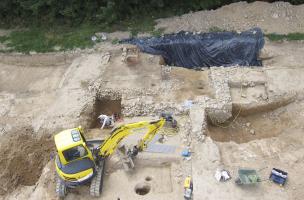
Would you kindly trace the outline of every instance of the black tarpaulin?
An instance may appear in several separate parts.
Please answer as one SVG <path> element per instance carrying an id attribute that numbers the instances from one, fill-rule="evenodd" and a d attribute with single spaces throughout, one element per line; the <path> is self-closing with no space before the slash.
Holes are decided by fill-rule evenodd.
<path id="1" fill-rule="evenodd" d="M 134 38 L 123 40 L 119 43 L 127 43 L 137 45 L 142 52 L 158 55 L 162 56 L 168 65 L 190 68 L 197 68 L 215 66 L 233 66 L 237 65 L 242 66 L 262 66 L 262 62 L 258 59 L 259 51 L 264 47 L 264 39 L 263 34 L 260 28 L 254 28 L 240 33 L 232 32 L 220 32 L 196 34 L 185 32 L 180 32 L 176 34 L 167 34 L 161 37 L 156 37 Z"/>

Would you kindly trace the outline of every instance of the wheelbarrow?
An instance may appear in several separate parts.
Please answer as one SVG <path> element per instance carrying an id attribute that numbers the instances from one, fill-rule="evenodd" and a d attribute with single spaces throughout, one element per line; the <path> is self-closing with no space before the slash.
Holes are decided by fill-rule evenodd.
<path id="1" fill-rule="evenodd" d="M 261 178 L 258 175 L 256 170 L 250 169 L 239 169 L 238 172 L 238 177 L 235 181 L 236 184 L 239 185 L 251 185 L 255 184 L 259 182 L 261 182 Z"/>

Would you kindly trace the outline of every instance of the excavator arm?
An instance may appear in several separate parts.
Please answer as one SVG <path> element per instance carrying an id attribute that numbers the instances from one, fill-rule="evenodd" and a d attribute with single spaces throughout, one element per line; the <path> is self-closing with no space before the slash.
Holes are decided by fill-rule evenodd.
<path id="1" fill-rule="evenodd" d="M 137 148 L 141 151 L 145 148 L 146 148 L 147 143 L 151 141 L 158 131 L 160 129 L 163 127 L 166 121 L 164 117 L 160 119 L 155 121 L 144 121 L 133 123 L 122 125 L 114 129 L 109 137 L 100 145 L 99 150 L 99 156 L 105 158 L 111 155 L 116 149 L 118 145 L 123 139 L 132 134 L 145 132 L 144 136 L 139 142 Z"/>

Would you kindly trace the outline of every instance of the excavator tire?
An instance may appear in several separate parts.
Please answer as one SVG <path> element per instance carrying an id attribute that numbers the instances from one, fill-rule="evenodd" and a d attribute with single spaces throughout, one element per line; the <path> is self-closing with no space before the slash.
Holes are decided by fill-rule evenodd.
<path id="1" fill-rule="evenodd" d="M 100 163 L 95 176 L 92 180 L 91 182 L 90 189 L 90 195 L 94 197 L 99 197 L 102 191 L 103 182 L 104 168 L 105 161 L 103 160 L 98 163 Z"/>
<path id="2" fill-rule="evenodd" d="M 59 178 L 57 178 L 56 185 L 56 192 L 58 196 L 60 199 L 64 199 L 64 198 L 67 194 L 67 188 L 63 181 Z"/>

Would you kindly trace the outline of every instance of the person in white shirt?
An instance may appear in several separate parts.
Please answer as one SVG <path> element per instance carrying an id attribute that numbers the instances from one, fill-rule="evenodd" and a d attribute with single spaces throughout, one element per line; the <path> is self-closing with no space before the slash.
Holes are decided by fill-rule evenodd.
<path id="1" fill-rule="evenodd" d="M 102 125 L 100 129 L 103 129 L 105 127 L 110 127 L 114 125 L 114 120 L 112 116 L 110 117 L 106 115 L 102 114 L 98 116 L 98 118 L 100 121 L 100 122 Z"/>

